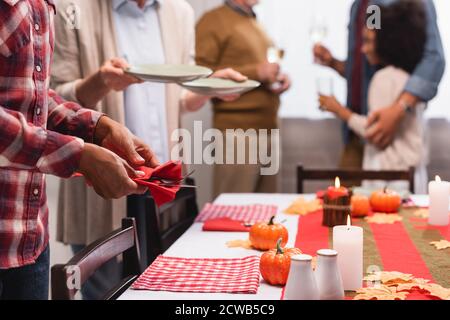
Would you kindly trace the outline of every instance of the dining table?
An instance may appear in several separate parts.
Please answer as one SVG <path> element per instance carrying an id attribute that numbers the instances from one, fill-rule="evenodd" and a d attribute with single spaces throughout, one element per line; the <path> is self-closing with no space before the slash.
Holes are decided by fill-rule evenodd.
<path id="1" fill-rule="evenodd" d="M 429 197 L 425 195 L 412 195 L 411 199 L 415 208 L 405 208 L 399 213 L 403 220 L 392 224 L 373 224 L 363 219 L 353 219 L 353 224 L 363 227 L 364 233 L 364 272 L 383 271 L 396 271 L 411 274 L 418 278 L 425 278 L 444 287 L 450 288 L 450 249 L 438 250 L 430 244 L 431 241 L 450 240 L 450 227 L 433 227 L 428 225 L 426 218 L 416 216 L 413 211 L 420 207 L 428 207 Z M 306 254 L 315 255 L 318 249 L 332 248 L 332 228 L 322 226 L 322 212 L 314 212 L 307 215 L 299 215 L 283 213 L 291 203 L 301 196 L 307 201 L 315 199 L 316 195 L 312 194 L 222 194 L 213 203 L 220 205 L 249 205 L 254 204 L 273 205 L 277 206 L 276 222 L 281 222 L 287 228 L 289 235 L 287 247 L 297 247 Z M 249 236 L 248 232 L 211 232 L 202 230 L 203 222 L 195 222 L 164 254 L 164 256 L 187 258 L 242 258 L 254 255 L 260 256 L 263 252 L 239 247 L 228 247 L 226 242 L 236 240 L 246 240 Z M 283 287 L 270 285 L 261 278 L 257 294 L 202 293 L 155 291 L 128 289 L 120 296 L 118 300 L 281 300 L 283 293 Z M 412 293 L 409 299 L 428 299 Z M 346 291 L 346 298 L 351 299 L 356 293 Z"/>

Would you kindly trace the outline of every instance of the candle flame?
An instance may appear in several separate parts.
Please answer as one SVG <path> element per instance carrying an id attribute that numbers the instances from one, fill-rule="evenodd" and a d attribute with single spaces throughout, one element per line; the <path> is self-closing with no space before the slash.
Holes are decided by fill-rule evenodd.
<path id="1" fill-rule="evenodd" d="M 349 214 L 347 217 L 347 227 L 350 227 L 351 225 L 351 219 Z"/>
<path id="2" fill-rule="evenodd" d="M 436 175 L 435 180 L 437 182 L 441 182 L 442 181 L 440 177 L 441 176 Z"/>
<path id="3" fill-rule="evenodd" d="M 336 177 L 335 180 L 335 186 L 336 188 L 340 188 L 340 186 L 341 186 L 339 177 Z"/>

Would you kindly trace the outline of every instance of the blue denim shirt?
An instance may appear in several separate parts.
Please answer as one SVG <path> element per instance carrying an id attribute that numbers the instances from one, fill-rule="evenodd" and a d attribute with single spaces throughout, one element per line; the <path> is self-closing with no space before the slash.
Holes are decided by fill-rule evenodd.
<path id="1" fill-rule="evenodd" d="M 423 58 L 411 76 L 404 90 L 418 97 L 425 102 L 432 100 L 437 94 L 439 84 L 443 76 L 445 68 L 445 60 L 443 48 L 437 22 L 437 15 L 433 0 L 423 0 L 426 10 L 428 24 L 427 27 L 427 41 Z M 349 105 L 351 94 L 351 84 L 352 66 L 355 42 L 353 35 L 355 33 L 357 14 L 359 6 L 362 0 L 355 0 L 351 8 L 351 14 L 349 28 L 348 57 L 346 63 L 346 75 L 348 92 L 347 101 L 347 105 Z M 364 114 L 367 114 L 367 102 L 368 88 L 372 77 L 376 71 L 376 68 L 370 65 L 364 56 L 363 68 L 364 72 L 363 79 L 363 92 L 361 105 Z M 370 4 L 387 5 L 397 0 L 372 0 Z"/>

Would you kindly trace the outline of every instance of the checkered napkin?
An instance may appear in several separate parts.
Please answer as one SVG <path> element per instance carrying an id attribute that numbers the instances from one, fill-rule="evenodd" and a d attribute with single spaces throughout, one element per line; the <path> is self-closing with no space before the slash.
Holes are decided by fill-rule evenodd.
<path id="1" fill-rule="evenodd" d="M 269 221 L 272 216 L 276 215 L 277 211 L 277 206 L 271 205 L 263 205 L 259 204 L 247 205 L 218 205 L 207 203 L 203 209 L 197 217 L 195 221 L 198 222 L 202 222 L 213 219 L 224 218 L 228 218 L 233 220 L 252 223 L 264 221 Z"/>
<path id="2" fill-rule="evenodd" d="M 182 292 L 223 293 L 237 293 L 256 294 L 258 289 L 260 280 L 259 263 L 260 260 L 258 256 L 249 256 L 244 258 L 222 259 L 201 259 L 170 257 L 160 255 L 132 285 L 132 289 L 139 290 Z"/>

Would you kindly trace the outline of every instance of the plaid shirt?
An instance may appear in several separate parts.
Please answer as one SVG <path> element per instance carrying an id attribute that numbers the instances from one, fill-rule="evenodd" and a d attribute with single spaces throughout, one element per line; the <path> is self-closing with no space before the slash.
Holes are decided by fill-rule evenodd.
<path id="1" fill-rule="evenodd" d="M 0 0 L 0 269 L 5 269 L 32 264 L 48 245 L 48 213 L 45 190 L 45 174 L 51 174 L 63 177 L 70 177 L 78 166 L 84 142 L 92 142 L 95 126 L 101 114 L 81 108 L 76 104 L 66 102 L 49 89 L 49 74 L 54 42 L 53 22 L 55 11 L 53 0 Z"/>

